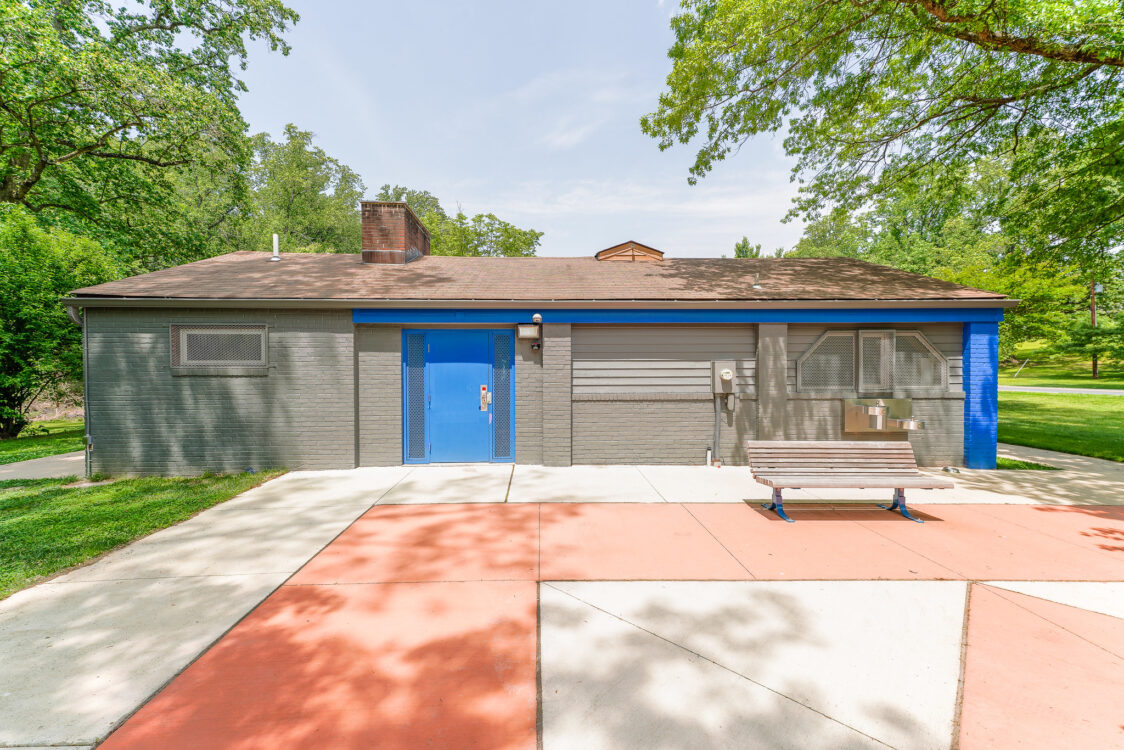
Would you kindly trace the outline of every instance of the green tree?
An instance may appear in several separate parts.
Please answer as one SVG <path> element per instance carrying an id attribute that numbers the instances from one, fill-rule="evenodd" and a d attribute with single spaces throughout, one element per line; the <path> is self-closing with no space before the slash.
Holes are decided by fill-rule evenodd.
<path id="1" fill-rule="evenodd" d="M 743 238 L 736 243 L 734 258 L 757 258 L 761 257 L 761 247 L 760 243 L 751 246 L 747 237 L 743 235 Z"/>
<path id="2" fill-rule="evenodd" d="M 69 290 L 115 278 L 118 273 L 116 261 L 92 240 L 75 236 L 57 228 L 43 228 L 24 207 L 0 206 L 0 438 L 15 437 L 27 423 L 27 409 L 37 397 L 53 387 L 78 380 L 82 365 L 80 329 L 69 321 L 65 310 L 58 300 Z"/>
<path id="3" fill-rule="evenodd" d="M 920 172 L 951 176 L 982 157 L 1003 158 L 1014 191 L 1001 208 L 1008 233 L 1020 235 L 1020 245 L 1090 269 L 1124 238 L 1123 123 L 1119 106 L 1124 65 L 1124 10 L 1113 0 L 1060 3 L 1049 0 L 876 0 L 867 3 L 848 0 L 685 0 L 682 13 L 673 18 L 672 69 L 656 110 L 641 120 L 642 129 L 666 149 L 677 143 L 699 143 L 689 180 L 696 181 L 755 134 L 785 131 L 784 149 L 795 159 L 794 176 L 803 183 L 793 211 L 814 220 L 827 205 L 853 211 Z"/>
<path id="4" fill-rule="evenodd" d="M 1119 362 L 1124 360 L 1124 321 L 1108 318 L 1099 318 L 1098 324 L 1095 328 L 1088 319 L 1075 320 L 1065 331 L 1063 337 L 1052 344 L 1049 351 L 1061 354 L 1076 355 L 1088 360 L 1101 361 L 1110 358 Z"/>
<path id="5" fill-rule="evenodd" d="M 254 158 L 250 178 L 252 194 L 250 201 L 251 219 L 245 222 L 240 248 L 265 250 L 270 247 L 272 233 L 278 233 L 283 250 L 304 252 L 359 252 L 361 242 L 359 204 L 365 190 L 359 175 L 312 143 L 313 134 L 290 124 L 285 126 L 284 141 L 273 142 L 267 134 L 259 134 L 253 138 Z"/>
<path id="6" fill-rule="evenodd" d="M 1057 338 L 1080 312 L 1086 282 L 1080 270 L 1057 258 L 1028 256 L 1005 228 L 996 213 L 1009 193 L 1002 166 L 986 160 L 956 174 L 918 175 L 878 195 L 868 210 L 853 215 L 840 208 L 809 223 L 801 240 L 785 257 L 827 257 L 843 255 L 1009 295 L 1022 301 L 1016 309 L 1008 311 L 1000 327 L 1000 354 L 1010 356 L 1018 342 Z"/>
<path id="7" fill-rule="evenodd" d="M 384 184 L 378 193 L 377 200 L 406 202 L 430 232 L 431 254 L 440 255 L 518 257 L 535 255 L 543 233 L 530 229 L 521 229 L 489 213 L 470 217 L 460 210 L 451 217 L 433 194 L 423 190 L 412 190 L 401 186 Z"/>
<path id="8" fill-rule="evenodd" d="M 235 72 L 246 65 L 248 41 L 263 40 L 274 50 L 289 51 L 280 34 L 299 17 L 278 0 L 149 0 L 116 8 L 101 0 L 7 0 L 0 4 L 0 203 L 22 204 L 34 211 L 69 211 L 95 224 L 110 205 L 113 216 L 163 207 L 174 191 L 167 182 L 171 170 L 195 162 L 201 154 L 220 155 L 236 167 L 245 160 L 245 124 L 237 108 L 237 94 L 246 88 Z"/>
<path id="9" fill-rule="evenodd" d="M 844 210 L 837 209 L 808 223 L 805 227 L 803 235 L 793 249 L 784 253 L 784 257 L 859 257 L 864 239 L 862 226 L 852 220 L 851 216 Z"/>
<path id="10" fill-rule="evenodd" d="M 375 200 L 385 201 L 404 202 L 408 204 L 410 208 L 423 222 L 432 234 L 431 221 L 435 227 L 447 220 L 448 216 L 436 196 L 426 190 L 414 190 L 403 186 L 383 184 Z"/>

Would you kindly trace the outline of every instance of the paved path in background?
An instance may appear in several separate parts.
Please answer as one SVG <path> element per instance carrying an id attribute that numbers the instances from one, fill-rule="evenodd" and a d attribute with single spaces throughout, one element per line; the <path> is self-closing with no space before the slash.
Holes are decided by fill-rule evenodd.
<path id="1" fill-rule="evenodd" d="M 1000 385 L 998 391 L 1055 394 L 1109 395 L 1112 396 L 1124 396 L 1124 389 L 1106 389 L 1084 388 L 1054 387 L 1042 387 L 1022 386 Z"/>
<path id="2" fill-rule="evenodd" d="M 0 481 L 18 479 L 36 479 L 75 476 L 81 477 L 85 475 L 85 462 L 84 451 L 72 452 L 5 464 L 0 464 Z"/>

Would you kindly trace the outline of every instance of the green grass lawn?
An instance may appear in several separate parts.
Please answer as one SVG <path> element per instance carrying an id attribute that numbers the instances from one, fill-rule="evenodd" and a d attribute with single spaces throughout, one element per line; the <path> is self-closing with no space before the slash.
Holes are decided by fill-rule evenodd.
<path id="1" fill-rule="evenodd" d="M 1002 442 L 1124 462 L 1124 396 L 1038 394 L 1028 393 L 1000 392 L 998 437 Z"/>
<path id="2" fill-rule="evenodd" d="M 1033 360 L 1022 371 L 1016 379 L 1013 375 L 1018 366 L 1000 367 L 999 385 L 1011 386 L 1055 387 L 1117 389 L 1124 389 L 1124 371 L 1115 362 L 1100 368 L 1099 378 L 1095 379 L 1091 378 L 1091 366 L 1089 362 L 1063 361 L 1046 361 L 1036 365 Z"/>
<path id="3" fill-rule="evenodd" d="M 1044 342 L 1028 342 L 1019 346 L 1014 354 L 1019 364 L 1002 364 L 999 373 L 999 384 L 1008 386 L 1019 385 L 1037 387 L 1055 387 L 1124 389 L 1124 363 L 1110 361 L 1100 363 L 1098 378 L 1093 380 L 1090 361 L 1073 357 L 1051 356 L 1043 354 Z M 1027 359 L 1031 361 L 1015 376 L 1021 363 Z"/>
<path id="4" fill-rule="evenodd" d="M 84 449 L 84 422 L 80 420 L 58 420 L 37 422 L 24 429 L 24 434 L 14 439 L 0 440 L 0 464 L 4 464 Z"/>
<path id="5" fill-rule="evenodd" d="M 151 478 L 123 479 L 89 486 L 67 487 L 76 478 L 0 481 L 0 599 L 45 577 L 87 561 L 157 530 L 172 525 L 278 475 L 281 471 L 187 478 Z"/>
<path id="6" fill-rule="evenodd" d="M 1043 470 L 1047 471 L 1058 470 L 1058 467 L 1051 466 L 1034 462 L 1010 458 L 998 455 L 996 469 L 1001 470 Z"/>

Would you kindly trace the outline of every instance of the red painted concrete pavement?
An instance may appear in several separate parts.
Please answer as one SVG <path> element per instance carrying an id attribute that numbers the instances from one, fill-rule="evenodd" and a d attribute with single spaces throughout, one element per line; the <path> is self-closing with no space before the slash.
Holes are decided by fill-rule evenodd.
<path id="1" fill-rule="evenodd" d="M 536 741 L 536 580 L 966 579 L 1043 580 L 1124 580 L 1124 509 L 1017 506 L 934 506 L 918 509 L 928 523 L 916 524 L 881 509 L 792 508 L 793 525 L 753 506 L 734 504 L 483 504 L 374 507 L 116 731 L 102 748 L 455 748 L 534 749 Z M 1119 644 L 1124 641 L 1124 621 L 1017 594 L 973 585 L 961 747 L 1110 747 L 1123 720 Z"/>
<path id="2" fill-rule="evenodd" d="M 528 582 L 283 586 L 100 746 L 106 749 L 198 750 L 202 748 L 307 748 L 413 750 L 420 748 L 485 748 L 497 750 L 534 750 L 536 743 L 536 584 Z"/>
<path id="3" fill-rule="evenodd" d="M 1124 620 L 976 583 L 971 589 L 960 738 L 960 750 L 1003 748 L 1075 748 L 1104 749 L 1124 747 L 1124 659 L 1119 655 L 1124 641 Z"/>

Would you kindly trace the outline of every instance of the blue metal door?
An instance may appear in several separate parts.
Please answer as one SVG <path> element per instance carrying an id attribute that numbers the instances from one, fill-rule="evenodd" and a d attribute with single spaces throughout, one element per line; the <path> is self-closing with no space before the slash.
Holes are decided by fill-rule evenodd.
<path id="1" fill-rule="evenodd" d="M 427 331 L 426 367 L 429 390 L 428 398 L 430 455 L 429 460 L 435 462 L 478 462 L 491 460 L 491 430 L 492 412 L 487 396 L 492 392 L 491 380 L 492 371 L 491 336 L 489 331 L 469 330 Z"/>
<path id="2" fill-rule="evenodd" d="M 510 461 L 514 459 L 514 402 L 513 373 L 514 337 L 512 331 L 463 330 L 425 330 L 403 331 L 403 403 L 404 461 L 408 463 Z"/>

